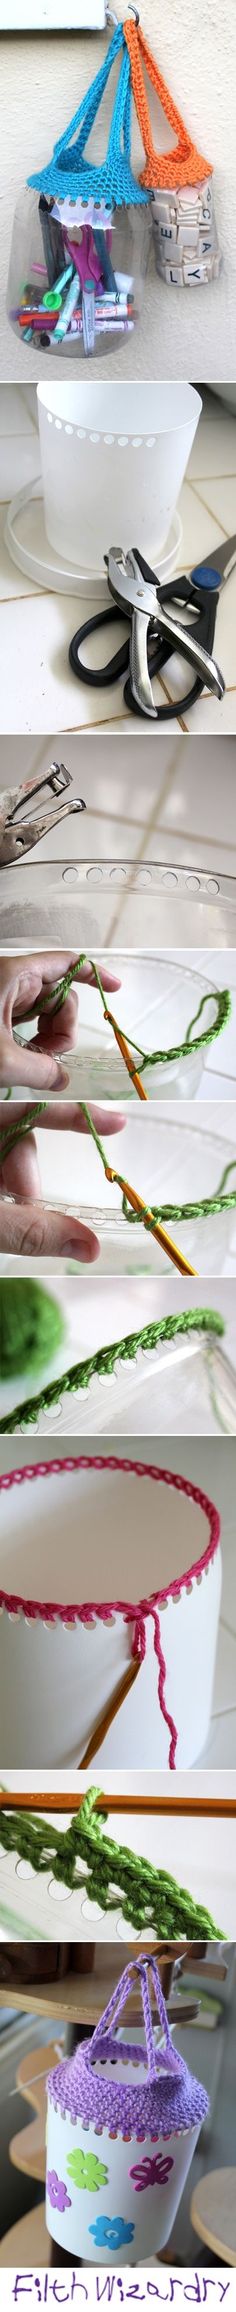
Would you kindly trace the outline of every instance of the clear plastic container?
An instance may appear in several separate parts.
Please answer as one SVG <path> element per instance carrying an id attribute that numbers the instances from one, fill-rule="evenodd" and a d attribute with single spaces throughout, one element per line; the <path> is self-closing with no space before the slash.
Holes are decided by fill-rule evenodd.
<path id="1" fill-rule="evenodd" d="M 117 971 L 121 984 L 117 992 L 108 996 L 108 1003 L 127 1041 L 131 1038 L 138 1042 L 134 1052 L 134 1066 L 138 1068 L 140 1040 L 144 1052 L 173 1048 L 185 1041 L 191 1020 L 195 1019 L 202 998 L 209 992 L 209 1001 L 192 1032 L 197 1037 L 216 1024 L 218 991 L 199 973 L 190 970 L 177 957 L 143 952 L 133 958 L 123 949 L 117 956 Z M 96 988 L 81 981 L 79 989 L 79 1039 L 77 1051 L 67 1055 L 69 1083 L 63 1095 L 91 1100 L 98 1098 L 139 1101 L 110 1024 L 105 1020 L 101 998 Z M 161 1100 L 167 1090 L 173 1100 L 196 1097 L 201 1083 L 208 1046 L 200 1043 L 199 1049 L 191 1051 L 191 1041 L 183 1057 L 154 1063 L 146 1066 L 143 1081 L 148 1099 Z M 35 1020 L 24 1027 L 24 1043 L 35 1033 Z M 100 970 L 107 965 L 107 955 L 95 954 L 93 958 Z M 116 966 L 114 949 L 112 961 L 115 976 Z"/>
<path id="2" fill-rule="evenodd" d="M 145 944 L 151 948 L 157 936 L 163 944 L 189 945 L 190 927 L 192 944 L 227 948 L 236 944 L 236 878 L 183 865 L 145 861 L 139 864 L 123 860 L 75 860 L 73 855 L 52 862 L 45 856 L 41 863 L 33 852 L 15 866 L 0 869 L 0 936 L 12 945 L 22 937 L 22 910 L 24 914 L 24 936 L 34 948 L 40 939 L 79 945 L 81 940 L 88 944 L 101 941 L 117 948 L 123 944 L 123 926 L 130 949 Z M 37 941 L 34 935 L 37 920 Z"/>
<path id="3" fill-rule="evenodd" d="M 68 1329 L 57 1364 L 41 1374 L 38 1388 L 43 1389 L 55 1377 L 58 1381 L 58 1393 L 52 1406 L 24 1414 L 24 1402 L 37 1396 L 37 1385 L 29 1372 L 1 1388 L 1 1417 L 18 1408 L 15 1433 L 36 1436 L 117 1437 L 177 1435 L 199 1435 L 236 1434 L 236 1357 L 235 1326 L 230 1327 L 230 1358 L 209 1328 L 209 1334 L 194 1330 L 166 1341 L 160 1340 L 154 1348 L 138 1347 L 134 1357 L 120 1360 L 118 1350 L 113 1372 L 93 1373 L 87 1386 L 80 1387 L 77 1378 L 69 1391 L 61 1385 L 63 1373 L 95 1354 L 97 1349 L 119 1340 L 178 1309 L 196 1307 L 196 1288 L 191 1279 L 187 1280 L 179 1298 L 176 1278 L 168 1288 L 168 1303 L 141 1301 L 142 1280 L 133 1278 L 132 1292 L 137 1288 L 137 1303 L 127 1298 L 126 1280 L 107 1280 L 106 1295 L 111 1284 L 112 1299 L 100 1302 L 99 1277 L 92 1287 L 90 1269 L 90 1292 L 86 1281 L 87 1307 L 81 1278 L 78 1297 L 69 1298 L 69 1288 L 75 1286 L 75 1278 L 63 1282 L 63 1295 L 67 1292 Z M 206 1288 L 199 1291 L 199 1305 L 208 1305 L 212 1294 Z M 25 1269 L 25 1264 L 18 1261 L 18 1273 Z M 48 1276 L 48 1258 L 44 1268 Z M 146 1291 L 152 1291 L 150 1279 Z"/>
<path id="4" fill-rule="evenodd" d="M 109 209 L 105 203 L 81 200 L 73 201 L 68 195 L 61 204 L 39 201 L 38 192 L 26 186 L 21 194 L 15 213 L 9 271 L 7 299 L 9 321 L 24 348 L 29 344 L 59 359 L 86 359 L 112 353 L 112 349 L 122 347 L 133 333 L 139 317 L 148 260 L 151 228 L 148 209 L 141 205 Z M 53 288 L 50 258 L 50 242 L 53 232 Z M 92 271 L 88 262 L 92 252 Z"/>
<path id="5" fill-rule="evenodd" d="M 126 1218 L 122 1210 L 122 1192 L 116 1184 L 107 1183 L 99 1155 L 91 1137 L 79 1138 L 74 1132 L 58 1134 L 42 1130 L 38 1126 L 37 1140 L 43 1203 L 48 1209 L 69 1212 L 96 1234 L 101 1249 L 95 1270 L 104 1276 L 137 1275 L 174 1276 L 173 1263 L 141 1222 Z M 175 1121 L 175 1110 L 157 1111 L 151 1106 L 146 1113 L 137 1101 L 136 1112 L 128 1110 L 124 1132 L 118 1137 L 112 1133 L 112 1110 L 109 1136 L 103 1143 L 108 1159 L 151 1208 L 192 1202 L 216 1196 L 224 1167 L 231 1163 L 235 1169 L 225 1186 L 236 1194 L 236 1131 L 234 1144 L 209 1130 L 202 1133 L 186 1114 Z M 235 1208 L 182 1220 L 163 1215 L 163 1224 L 198 1274 L 218 1276 L 229 1263 L 230 1247 L 236 1249 L 236 1204 Z M 66 1258 L 47 1254 L 47 1272 L 66 1272 Z M 30 1274 L 36 1262 L 29 1258 L 27 1265 Z"/>

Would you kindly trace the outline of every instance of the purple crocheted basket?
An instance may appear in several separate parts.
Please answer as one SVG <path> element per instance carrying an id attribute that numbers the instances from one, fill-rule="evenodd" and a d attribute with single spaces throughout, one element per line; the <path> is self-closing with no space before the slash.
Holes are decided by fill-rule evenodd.
<path id="1" fill-rule="evenodd" d="M 208 2097 L 203 2087 L 190 2073 L 182 2057 L 173 2045 L 159 1976 L 154 1956 L 127 1966 L 92 2037 L 80 2044 L 73 2058 L 58 2065 L 48 2078 L 47 2223 L 55 2238 L 83 2256 L 84 2260 L 109 2261 L 109 2246 L 115 2254 L 130 2243 L 130 2258 L 124 2253 L 123 2261 L 136 2261 L 150 2251 L 150 2217 L 156 2248 L 168 2236 L 203 2119 L 208 2112 Z M 143 2044 L 134 2037 L 117 2038 L 116 2025 L 134 1979 L 140 1983 L 144 2023 Z M 159 2021 L 162 2031 L 162 2044 L 156 2044 L 149 1995 L 149 1969 L 152 1976 Z M 95 2207 L 95 2224 L 89 2221 Z"/>

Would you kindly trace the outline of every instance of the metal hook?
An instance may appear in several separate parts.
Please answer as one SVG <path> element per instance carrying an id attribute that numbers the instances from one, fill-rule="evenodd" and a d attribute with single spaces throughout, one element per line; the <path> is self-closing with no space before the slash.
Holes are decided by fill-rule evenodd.
<path id="1" fill-rule="evenodd" d="M 135 21 L 137 27 L 139 25 L 140 19 L 138 10 L 134 4 L 133 6 L 133 0 L 128 0 L 128 7 L 129 11 L 133 14 Z"/>
<path id="2" fill-rule="evenodd" d="M 117 29 L 119 21 L 116 12 L 108 5 L 105 10 L 106 24 L 113 23 Z"/>

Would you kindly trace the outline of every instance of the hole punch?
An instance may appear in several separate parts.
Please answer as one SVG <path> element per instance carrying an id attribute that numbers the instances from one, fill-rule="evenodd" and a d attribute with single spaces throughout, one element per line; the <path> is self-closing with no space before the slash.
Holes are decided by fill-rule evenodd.
<path id="1" fill-rule="evenodd" d="M 20 786 L 16 785 L 0 794 L 0 868 L 21 863 L 27 852 L 32 850 L 51 830 L 62 819 L 75 812 L 82 812 L 87 808 L 82 798 L 73 799 L 68 793 L 66 800 L 59 801 L 71 787 L 72 781 L 71 774 L 63 764 L 53 761 L 47 772 L 42 772 L 24 783 Z M 35 799 L 45 786 L 49 788 L 52 804 L 47 814 L 35 816 L 31 818 L 18 816 L 25 808 L 31 798 Z"/>

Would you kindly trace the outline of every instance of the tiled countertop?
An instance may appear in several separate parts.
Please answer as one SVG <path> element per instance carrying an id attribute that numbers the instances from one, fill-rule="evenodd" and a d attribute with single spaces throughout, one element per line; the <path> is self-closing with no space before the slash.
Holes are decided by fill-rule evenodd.
<path id="1" fill-rule="evenodd" d="M 105 692 L 95 692 L 76 684 L 68 664 L 68 646 L 72 635 L 85 616 L 95 613 L 98 604 L 40 590 L 11 562 L 4 540 L 7 501 L 30 480 L 33 486 L 39 467 L 39 442 L 35 431 L 33 399 L 26 399 L 22 388 L 0 388 L 0 489 L 1 509 L 0 576 L 2 652 L 2 732 L 74 731 L 90 728 L 130 729 L 120 684 Z M 179 504 L 183 531 L 179 568 L 189 569 L 236 527 L 236 425 L 234 417 L 207 394 Z M 173 734 L 183 729 L 207 735 L 234 732 L 236 723 L 236 653 L 235 648 L 236 570 L 222 594 L 217 617 L 216 655 L 223 668 L 226 686 L 223 701 L 204 695 L 184 721 L 176 717 L 172 726 Z M 156 726 L 147 725 L 148 735 L 157 737 Z M 163 703 L 163 690 L 157 685 L 157 698 Z M 95 644 L 100 662 L 101 636 Z M 121 631 L 117 620 L 117 641 Z"/>

